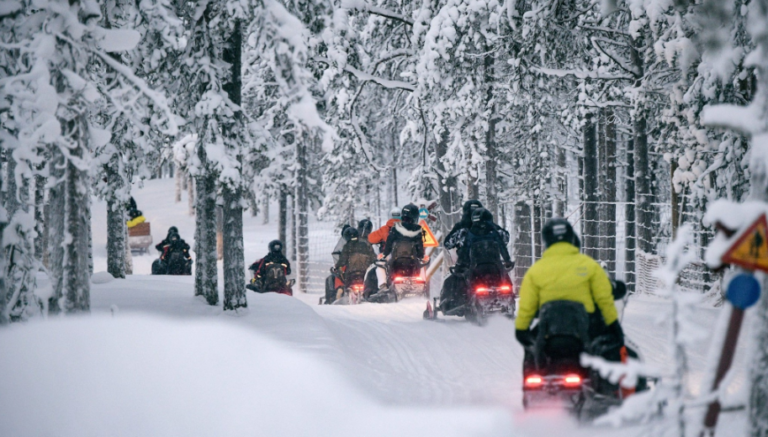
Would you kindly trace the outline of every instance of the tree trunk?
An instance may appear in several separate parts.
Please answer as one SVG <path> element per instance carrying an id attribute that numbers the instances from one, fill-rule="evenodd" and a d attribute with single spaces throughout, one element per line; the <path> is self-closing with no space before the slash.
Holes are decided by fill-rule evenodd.
<path id="1" fill-rule="evenodd" d="M 175 202 L 179 204 L 182 200 L 182 189 L 184 176 L 182 172 L 181 171 L 177 171 L 175 175 Z"/>
<path id="2" fill-rule="evenodd" d="M 280 188 L 279 201 L 279 239 L 283 244 L 283 248 L 282 250 L 285 255 L 286 249 L 285 249 L 287 237 L 287 207 L 288 209 L 287 188 L 282 184 Z"/>
<path id="3" fill-rule="evenodd" d="M 224 214 L 222 206 L 216 205 L 215 211 L 216 225 L 216 246 L 217 260 L 223 260 L 223 250 L 224 242 L 223 238 L 224 226 Z"/>
<path id="4" fill-rule="evenodd" d="M 604 203 L 601 209 L 601 234 L 603 238 L 602 250 L 603 254 L 601 258 L 606 264 L 608 272 L 612 273 L 616 271 L 616 203 L 617 198 L 616 193 L 616 164 L 617 160 L 616 151 L 617 136 L 615 120 L 615 115 L 612 109 L 608 108 L 604 110 L 605 126 L 605 145 L 601 167 L 604 169 L 604 181 L 601 191 Z"/>
<path id="5" fill-rule="evenodd" d="M 80 169 L 69 159 L 66 166 L 66 178 L 64 182 L 66 197 L 66 208 L 64 226 L 68 241 L 65 247 L 63 274 L 63 289 L 65 300 L 64 310 L 69 313 L 90 312 L 90 276 L 89 253 L 90 217 L 89 181 L 88 172 Z M 74 120 L 66 122 L 68 128 L 65 137 L 69 137 L 76 142 L 76 147 L 70 150 L 70 155 L 76 159 L 82 159 L 86 153 L 87 139 L 86 121 L 82 115 Z"/>
<path id="6" fill-rule="evenodd" d="M 543 222 L 543 210 L 540 199 L 537 195 L 533 200 L 532 217 L 532 225 L 533 229 L 531 237 L 534 253 L 535 260 L 541 259 L 543 252 L 541 234 Z"/>
<path id="7" fill-rule="evenodd" d="M 57 146 L 51 147 L 50 179 L 60 181 L 49 189 L 49 204 L 47 209 L 49 213 L 47 223 L 58 223 L 63 225 L 57 226 L 49 226 L 49 244 L 48 251 L 50 255 L 49 269 L 51 278 L 51 284 L 53 291 L 52 295 L 49 299 L 48 307 L 49 315 L 55 315 L 64 310 L 63 304 L 64 286 L 64 254 L 65 228 L 64 224 L 66 219 L 66 193 L 63 181 L 66 175 L 66 160 Z"/>
<path id="8" fill-rule="evenodd" d="M 233 189 L 226 185 L 223 189 L 224 210 L 224 252 L 223 256 L 224 274 L 224 310 L 234 310 L 247 307 L 245 283 L 244 249 L 243 244 L 243 209 L 240 202 L 242 197 L 242 189 L 238 187 Z"/>
<path id="9" fill-rule="evenodd" d="M 119 164 L 117 154 L 104 167 L 110 192 L 107 197 L 107 272 L 116 278 L 125 278 L 126 229 L 125 207 L 121 201 L 116 198 L 115 192 L 122 188 L 123 181 L 119 173 Z"/>
<path id="10" fill-rule="evenodd" d="M 234 310 L 247 307 L 245 283 L 244 249 L 243 234 L 243 209 L 241 205 L 243 189 L 240 180 L 232 182 L 225 183 L 223 187 L 223 232 L 224 310 Z M 231 81 L 224 87 L 231 101 L 239 106 L 241 102 L 242 37 L 240 20 L 236 20 L 228 46 L 223 53 L 223 60 L 231 65 Z M 235 156 L 238 163 L 238 176 L 242 176 L 242 152 L 239 139 L 243 136 L 237 131 L 242 128 L 241 115 L 238 111 L 235 115 L 235 124 L 227 129 L 230 139 L 229 152 Z M 268 218 L 268 196 L 265 207 L 265 213 Z"/>
<path id="11" fill-rule="evenodd" d="M 518 202 L 515 206 L 515 211 L 514 216 L 516 232 L 515 243 L 515 281 L 518 287 L 519 287 L 526 272 L 533 263 L 533 257 L 531 227 L 532 220 L 531 213 L 531 208 L 529 202 Z"/>
<path id="12" fill-rule="evenodd" d="M 133 275 L 133 261 L 131 249 L 129 244 L 127 244 L 128 240 L 128 230 L 127 226 L 123 226 L 124 237 L 126 244 L 124 245 L 125 251 L 124 257 L 125 261 L 125 275 Z"/>
<path id="13" fill-rule="evenodd" d="M 209 305 L 218 305 L 218 280 L 216 242 L 216 178 L 207 167 L 207 156 L 201 141 L 198 145 L 198 156 L 200 160 L 203 173 L 196 178 L 196 233 L 195 250 L 196 254 L 195 267 L 195 295 L 204 296 Z"/>
<path id="14" fill-rule="evenodd" d="M 629 292 L 634 292 L 636 283 L 635 265 L 636 245 L 636 232 L 635 215 L 636 211 L 635 204 L 634 153 L 634 139 L 628 139 L 626 146 L 626 158 L 627 166 L 625 186 L 626 208 L 625 237 L 626 241 L 625 245 L 626 249 L 625 260 L 625 281 Z"/>
<path id="15" fill-rule="evenodd" d="M 4 246 L 3 241 L 3 236 L 7 223 L 7 212 L 5 209 L 5 200 L 0 207 L 0 326 L 7 324 L 9 321 L 6 315 L 7 294 L 6 273 L 7 270 L 5 250 L 1 249 Z M 0 186 L 2 186 L 3 178 L 1 170 L 0 173 Z"/>
<path id="16" fill-rule="evenodd" d="M 264 195 L 263 202 L 263 209 L 262 224 L 266 225 L 269 224 L 269 213 L 270 213 L 269 209 L 270 197 L 269 195 L 265 193 Z"/>
<path id="17" fill-rule="evenodd" d="M 584 155 L 584 212 L 582 220 L 583 224 L 583 235 L 582 248 L 584 253 L 596 259 L 599 259 L 599 244 L 598 185 L 598 179 L 596 129 L 594 119 L 592 114 L 587 114 L 584 127 L 584 143 L 583 147 Z"/>
<path id="18" fill-rule="evenodd" d="M 34 215 L 36 224 L 35 229 L 37 233 L 35 240 L 35 258 L 43 262 L 47 258 L 46 254 L 47 244 L 47 228 L 44 223 L 45 221 L 45 186 L 47 182 L 47 178 L 36 174 L 35 179 L 35 210 Z"/>
<path id="19" fill-rule="evenodd" d="M 297 259 L 297 234 L 298 212 L 296 191 L 296 187 L 294 187 L 294 192 L 291 198 L 291 235 L 290 256 L 290 260 L 295 262 Z"/>
<path id="20" fill-rule="evenodd" d="M 467 164 L 468 164 L 466 177 L 467 183 L 466 191 L 467 195 L 467 200 L 475 199 L 479 199 L 479 188 L 477 182 L 477 170 L 471 167 L 472 158 L 467 160 Z"/>
<path id="21" fill-rule="evenodd" d="M 566 153 L 565 149 L 561 147 L 556 147 L 557 159 L 557 165 L 558 169 L 557 180 L 557 191 L 561 197 L 557 200 L 557 204 L 555 210 L 555 215 L 558 217 L 565 217 L 568 197 L 567 172 L 567 166 Z"/>
<path id="22" fill-rule="evenodd" d="M 188 213 L 190 216 L 194 216 L 196 212 L 196 207 L 195 182 L 192 176 L 187 173 L 187 179 L 188 201 Z"/>
<path id="23" fill-rule="evenodd" d="M 493 216 L 498 223 L 497 173 L 496 168 L 497 163 L 495 139 L 495 129 L 497 122 L 496 106 L 493 102 L 494 94 L 494 85 L 495 81 L 494 72 L 495 57 L 490 46 L 486 46 L 484 61 L 484 80 L 487 92 L 485 102 L 487 109 L 490 109 L 490 117 L 488 121 L 488 129 L 485 140 L 486 152 L 486 197 L 487 201 L 485 207 Z"/>
<path id="24" fill-rule="evenodd" d="M 458 203 L 456 185 L 456 177 L 452 172 L 447 169 L 443 160 L 447 152 L 449 136 L 448 131 L 444 130 L 441 135 L 440 141 L 436 143 L 435 150 L 435 157 L 438 179 L 439 199 L 441 208 L 443 212 L 441 219 L 441 228 L 443 235 L 447 235 L 458 220 L 461 213 Z"/>
<path id="25" fill-rule="evenodd" d="M 298 260 L 298 288 L 300 292 L 306 293 L 308 284 L 308 263 L 309 259 L 308 236 L 308 215 L 307 182 L 307 147 L 305 142 L 297 142 L 297 166 L 296 189 L 296 203 L 298 208 L 296 214 L 298 226 L 297 254 Z"/>

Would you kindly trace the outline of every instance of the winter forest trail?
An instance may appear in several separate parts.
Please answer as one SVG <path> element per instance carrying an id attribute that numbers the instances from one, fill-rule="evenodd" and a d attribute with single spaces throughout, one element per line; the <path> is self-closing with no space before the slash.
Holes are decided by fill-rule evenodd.
<path id="1" fill-rule="evenodd" d="M 155 277 L 146 275 L 155 254 L 134 257 L 135 274 L 127 279 L 93 285 L 92 310 L 94 314 L 115 313 L 118 318 L 121 314 L 144 313 L 173 318 L 222 320 L 271 337 L 299 351 L 329 362 L 359 389 L 380 403 L 397 407 L 460 408 L 503 409 L 511 415 L 515 427 L 528 436 L 558 435 L 567 431 L 569 436 L 634 436 L 648 430 L 629 428 L 617 429 L 580 426 L 563 414 L 551 411 L 522 413 L 521 375 L 522 349 L 514 339 L 514 323 L 502 317 L 492 318 L 486 326 L 478 327 L 454 316 L 427 322 L 421 318 L 426 302 L 422 299 L 407 299 L 396 304 L 366 304 L 355 306 L 318 306 L 321 289 L 311 289 L 310 293 L 293 297 L 248 293 L 248 310 L 236 315 L 223 312 L 221 308 L 208 306 L 203 299 L 193 297 L 193 277 Z M 648 362 L 663 366 L 668 362 L 666 314 L 668 302 L 645 298 L 632 298 L 627 306 L 623 323 L 628 334 L 639 345 Z M 186 215 L 186 203 L 174 204 L 171 180 L 147 181 L 145 188 L 134 191 L 136 201 L 152 223 L 155 242 L 159 242 L 170 225 L 178 226 L 182 236 L 192 245 L 194 218 Z M 702 374 L 710 335 L 720 310 L 702 308 L 697 315 L 703 338 L 699 347 L 690 352 L 691 382 L 697 387 Z M 276 225 L 261 225 L 261 218 L 246 217 L 245 248 L 247 263 L 261 256 L 268 242 L 276 237 Z M 93 209 L 95 272 L 104 270 L 105 241 L 104 205 L 97 203 Z M 738 368 L 745 357 L 742 350 L 736 360 Z M 739 386 L 742 378 L 736 377 L 733 385 Z"/>

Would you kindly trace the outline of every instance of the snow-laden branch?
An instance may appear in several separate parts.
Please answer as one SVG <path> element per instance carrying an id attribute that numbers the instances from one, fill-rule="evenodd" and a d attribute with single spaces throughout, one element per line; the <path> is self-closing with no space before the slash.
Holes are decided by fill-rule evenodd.
<path id="1" fill-rule="evenodd" d="M 750 106 L 743 106 L 724 104 L 720 104 L 715 106 L 708 106 L 703 109 L 701 116 L 701 121 L 703 125 L 711 127 L 727 128 L 732 129 L 745 134 L 753 134 L 759 131 L 763 123 L 760 118 L 758 113 Z"/>
<path id="2" fill-rule="evenodd" d="M 168 126 L 167 129 L 157 128 L 163 133 L 167 135 L 175 135 L 179 132 L 174 113 L 171 111 L 167 101 L 163 95 L 151 89 L 144 80 L 138 77 L 126 66 L 105 53 L 82 44 L 79 44 L 63 34 L 57 32 L 56 37 L 68 43 L 74 47 L 79 47 L 99 57 L 101 60 L 115 71 L 120 74 L 143 94 L 155 103 L 161 111 L 165 114 Z"/>
<path id="3" fill-rule="evenodd" d="M 375 6 L 369 4 L 362 0 L 342 0 L 341 7 L 344 9 L 353 10 L 370 13 L 370 14 L 377 15 L 399 21 L 412 26 L 413 24 L 413 20 L 399 13 Z"/>
<path id="4" fill-rule="evenodd" d="M 355 76 L 360 80 L 373 82 L 385 88 L 392 89 L 400 89 L 411 92 L 415 91 L 415 85 L 407 82 L 381 78 L 362 71 L 354 67 L 347 65 L 342 68 L 343 70 Z M 330 59 L 321 57 L 314 57 L 313 60 L 317 62 L 333 65 L 333 63 Z"/>
<path id="5" fill-rule="evenodd" d="M 534 68 L 532 70 L 546 75 L 560 77 L 573 76 L 579 79 L 585 79 L 587 78 L 605 80 L 631 80 L 635 77 L 626 75 L 610 74 L 600 73 L 588 70 L 568 70 L 545 68 Z"/>

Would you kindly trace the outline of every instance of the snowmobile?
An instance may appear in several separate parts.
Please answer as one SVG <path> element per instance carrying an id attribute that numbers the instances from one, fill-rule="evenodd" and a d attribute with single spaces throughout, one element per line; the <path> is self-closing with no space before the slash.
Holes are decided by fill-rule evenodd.
<path id="1" fill-rule="evenodd" d="M 152 265 L 152 275 L 191 275 L 191 271 L 192 263 L 191 259 L 187 259 L 181 250 L 174 250 L 166 249 L 166 251 L 161 258 L 154 261 Z"/>
<path id="2" fill-rule="evenodd" d="M 444 315 L 464 317 L 471 322 L 482 325 L 491 313 L 500 313 L 509 318 L 513 318 L 515 313 L 516 297 L 515 289 L 507 273 L 513 266 L 506 270 L 500 265 L 483 265 L 472 269 L 468 272 L 458 272 L 451 266 L 451 274 L 465 277 L 465 293 L 461 296 L 461 300 L 448 310 L 441 310 L 441 303 L 437 297 L 431 302 L 427 301 L 427 307 L 423 315 L 424 319 L 433 320 L 437 319 L 437 312 L 442 311 Z"/>
<path id="3" fill-rule="evenodd" d="M 387 273 L 387 285 L 386 289 L 372 295 L 367 299 L 371 302 L 382 303 L 387 303 L 396 302 L 406 297 L 415 296 L 423 296 L 429 299 L 429 282 L 426 277 L 425 273 L 425 269 L 429 264 L 429 258 L 425 262 L 412 256 L 405 258 L 401 257 L 388 260 L 378 260 L 376 263 L 377 266 L 385 269 Z"/>
<path id="4" fill-rule="evenodd" d="M 623 397 L 635 392 L 647 390 L 649 381 L 640 377 L 634 390 L 628 391 L 602 378 L 595 369 L 581 367 L 580 354 L 585 353 L 595 356 L 605 356 L 619 349 L 610 336 L 602 335 L 590 339 L 588 334 L 591 320 L 582 303 L 568 301 L 553 301 L 545 304 L 541 307 L 535 328 L 535 344 L 526 350 L 526 361 L 531 360 L 524 365 L 523 396 L 523 405 L 526 409 L 536 407 L 564 407 L 582 420 L 590 420 L 606 412 L 612 406 L 620 405 Z M 642 360 L 634 343 L 625 338 L 621 354 L 622 361 L 633 358 Z M 623 282 L 616 281 L 614 285 L 614 300 L 623 299 L 626 294 L 626 287 Z M 604 323 L 600 316 L 598 323 Z"/>
<path id="5" fill-rule="evenodd" d="M 265 293 L 272 292 L 292 296 L 292 287 L 295 283 L 294 279 L 287 280 L 285 273 L 285 269 L 282 264 L 270 262 L 264 265 L 264 272 L 261 278 L 254 277 L 246 287 L 248 289 L 258 293 Z"/>
<path id="6" fill-rule="evenodd" d="M 364 281 L 365 271 L 359 272 L 354 272 L 350 274 L 345 274 L 332 269 L 333 274 L 340 277 L 343 283 L 343 286 L 337 289 L 335 299 L 331 304 L 338 305 L 353 305 L 361 303 L 364 301 Z M 324 304 L 324 298 L 321 297 L 320 304 Z"/>

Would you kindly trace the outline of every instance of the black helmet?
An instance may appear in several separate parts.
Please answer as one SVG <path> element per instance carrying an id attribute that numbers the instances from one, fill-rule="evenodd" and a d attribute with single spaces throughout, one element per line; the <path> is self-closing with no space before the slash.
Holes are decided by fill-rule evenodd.
<path id="1" fill-rule="evenodd" d="M 559 242 L 566 242 L 578 247 L 579 241 L 577 236 L 571 224 L 565 218 L 550 218 L 545 224 L 542 230 L 542 240 L 546 248 L 548 248 L 552 245 Z"/>
<path id="2" fill-rule="evenodd" d="M 269 243 L 268 248 L 270 252 L 275 252 L 273 253 L 281 252 L 283 248 L 283 243 L 279 240 L 274 240 Z"/>
<path id="3" fill-rule="evenodd" d="M 478 199 L 472 199 L 465 202 L 462 207 L 463 211 L 463 217 L 470 220 L 472 216 L 472 212 L 478 208 L 483 208 L 482 204 Z"/>
<path id="4" fill-rule="evenodd" d="M 471 220 L 473 225 L 486 222 L 492 222 L 493 218 L 492 214 L 486 208 L 478 207 L 473 210 L 471 217 Z"/>
<path id="5" fill-rule="evenodd" d="M 343 231 L 343 237 L 348 241 L 357 240 L 359 237 L 359 233 L 357 229 L 355 228 L 350 226 Z"/>
<path id="6" fill-rule="evenodd" d="M 373 225 L 371 221 L 368 219 L 363 219 L 359 221 L 357 229 L 361 237 L 367 237 L 370 233 L 372 230 Z"/>
<path id="7" fill-rule="evenodd" d="M 415 204 L 410 203 L 403 207 L 401 214 L 401 218 L 402 222 L 406 223 L 410 223 L 414 224 L 417 223 L 419 216 L 419 209 Z"/>
<path id="8" fill-rule="evenodd" d="M 174 226 L 173 226 L 169 228 L 167 236 L 168 234 L 169 238 L 172 234 L 174 234 L 178 235 L 179 233 L 178 228 Z"/>
<path id="9" fill-rule="evenodd" d="M 346 230 L 350 228 L 351 227 L 349 224 L 345 223 L 342 227 L 341 232 L 341 236 L 345 239 L 347 239 L 346 234 Z"/>

